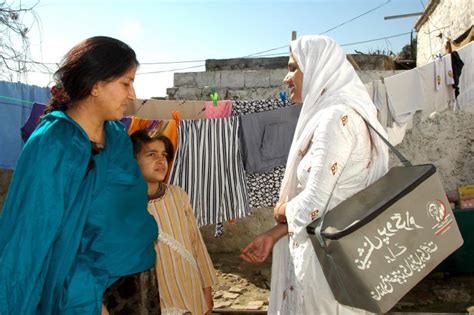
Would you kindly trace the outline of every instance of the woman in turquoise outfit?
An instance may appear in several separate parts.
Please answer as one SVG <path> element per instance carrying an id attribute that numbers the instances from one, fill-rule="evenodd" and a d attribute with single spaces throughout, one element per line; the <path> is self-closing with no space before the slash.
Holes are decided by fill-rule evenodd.
<path id="1" fill-rule="evenodd" d="M 150 270 L 156 261 L 153 243 L 158 233 L 155 221 L 147 212 L 147 186 L 134 159 L 131 142 L 120 121 L 129 102 L 135 97 L 133 83 L 138 63 L 134 51 L 122 41 L 106 37 L 92 37 L 80 43 L 69 51 L 55 75 L 57 85 L 52 89 L 53 95 L 47 113 L 24 147 L 13 176 L 0 221 L 0 314 L 93 314 L 108 313 L 102 304 L 104 291 L 120 278 Z"/>

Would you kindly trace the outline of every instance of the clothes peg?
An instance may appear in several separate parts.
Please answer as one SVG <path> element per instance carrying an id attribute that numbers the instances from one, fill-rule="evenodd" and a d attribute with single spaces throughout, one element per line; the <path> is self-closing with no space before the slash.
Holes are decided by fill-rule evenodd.
<path id="1" fill-rule="evenodd" d="M 285 102 L 287 98 L 287 94 L 286 91 L 280 91 L 279 94 L 280 100 L 283 102 Z"/>
<path id="2" fill-rule="evenodd" d="M 217 107 L 218 105 L 218 100 L 219 96 L 217 92 L 213 92 L 215 93 L 211 93 L 210 96 L 211 99 L 214 105 L 214 107 Z"/>

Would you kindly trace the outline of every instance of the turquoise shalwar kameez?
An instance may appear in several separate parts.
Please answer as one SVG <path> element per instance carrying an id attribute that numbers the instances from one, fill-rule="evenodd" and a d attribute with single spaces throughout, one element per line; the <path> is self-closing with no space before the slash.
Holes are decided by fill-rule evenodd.
<path id="1" fill-rule="evenodd" d="M 109 121 L 105 123 L 106 141 L 104 150 L 95 155 L 91 155 L 91 143 L 85 131 L 64 112 L 56 111 L 45 116 L 26 144 L 18 162 L 8 193 L 0 221 L 0 314 L 100 314 L 104 290 L 120 277 L 144 271 L 153 266 L 155 259 L 153 244 L 158 234 L 156 222 L 147 212 L 147 185 L 134 158 L 131 141 L 120 122 Z"/>

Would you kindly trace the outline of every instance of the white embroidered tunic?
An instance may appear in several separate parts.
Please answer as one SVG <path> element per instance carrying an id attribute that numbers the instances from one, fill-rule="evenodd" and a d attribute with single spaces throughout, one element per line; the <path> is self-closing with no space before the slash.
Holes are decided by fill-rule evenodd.
<path id="1" fill-rule="evenodd" d="M 318 113 L 320 116 L 312 139 L 309 144 L 306 152 L 301 152 L 302 156 L 297 169 L 298 184 L 297 189 L 297 196 L 288 202 L 286 209 L 289 233 L 289 240 L 290 258 L 288 264 L 287 284 L 282 305 L 282 314 L 359 314 L 364 312 L 341 305 L 335 299 L 325 278 L 307 233 L 306 226 L 318 217 L 325 208 L 331 209 L 367 186 L 368 170 L 370 166 L 371 150 L 371 143 L 367 127 L 362 118 L 349 107 L 341 105 L 327 108 Z"/>

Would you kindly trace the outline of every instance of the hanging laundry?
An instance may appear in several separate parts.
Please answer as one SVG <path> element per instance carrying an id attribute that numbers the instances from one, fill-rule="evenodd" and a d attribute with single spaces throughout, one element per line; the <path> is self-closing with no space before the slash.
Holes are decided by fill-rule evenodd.
<path id="1" fill-rule="evenodd" d="M 130 135 L 139 130 L 145 129 L 149 129 L 148 128 L 153 121 L 153 120 L 141 118 L 133 116 L 131 118 L 130 124 L 127 131 L 129 135 Z"/>
<path id="2" fill-rule="evenodd" d="M 422 115 L 423 119 L 427 118 L 434 112 L 441 112 L 449 107 L 454 101 L 454 90 L 446 81 L 445 68 L 444 61 L 450 58 L 437 59 L 421 67 L 416 68 L 421 79 L 423 92 L 423 98 Z"/>
<path id="3" fill-rule="evenodd" d="M 125 116 L 120 120 L 125 127 L 126 130 L 128 130 L 130 126 L 132 120 L 132 116 Z"/>
<path id="4" fill-rule="evenodd" d="M 279 195 L 280 185 L 284 176 L 285 168 L 284 166 L 279 166 L 268 172 L 256 173 L 252 174 L 246 173 L 246 182 L 249 199 L 249 206 L 253 208 L 261 208 L 274 207 L 278 201 Z M 238 116 L 272 110 L 280 108 L 295 105 L 290 101 L 281 102 L 283 101 L 275 99 L 271 99 L 269 100 L 259 100 L 241 101 L 239 100 L 233 101 L 232 114 L 234 116 Z"/>
<path id="5" fill-rule="evenodd" d="M 439 58 L 435 58 L 434 63 L 435 74 L 434 79 L 434 83 L 436 91 L 438 91 L 440 88 L 442 84 L 442 76 L 443 72 L 442 70 L 444 67 L 443 60 L 440 56 Z"/>
<path id="6" fill-rule="evenodd" d="M 238 135 L 239 125 L 239 119 L 235 117 L 230 117 L 219 119 L 191 120 L 181 120 L 178 132 L 179 145 L 176 154 L 170 177 L 170 183 L 181 187 L 188 193 L 199 225 L 215 224 L 220 222 L 243 217 L 249 214 L 248 198 L 243 167 L 240 152 Z"/>
<path id="7" fill-rule="evenodd" d="M 267 100 L 251 100 L 247 101 L 237 100 L 233 101 L 232 108 L 232 116 L 240 116 L 260 112 L 272 110 L 283 107 L 285 107 L 295 104 L 290 101 L 283 102 L 277 99 L 271 99 Z"/>
<path id="8" fill-rule="evenodd" d="M 222 118 L 230 117 L 232 112 L 232 100 L 224 100 L 216 101 L 206 101 L 204 106 L 206 117 L 207 119 Z M 222 236 L 224 232 L 224 227 L 222 222 L 216 223 L 214 237 L 218 238 Z"/>
<path id="9" fill-rule="evenodd" d="M 215 106 L 213 101 L 206 101 L 205 104 L 205 110 L 206 118 L 210 119 L 215 118 L 223 118 L 231 116 L 232 110 L 232 101 L 230 100 L 221 100 L 217 102 L 217 106 Z"/>
<path id="10" fill-rule="evenodd" d="M 46 108 L 46 104 L 35 103 L 32 105 L 32 109 L 28 118 L 26 122 L 21 129 L 21 135 L 24 142 L 25 143 L 26 143 L 28 139 L 35 129 L 36 127 L 39 123 L 40 119 L 44 112 Z"/>
<path id="11" fill-rule="evenodd" d="M 368 93 L 372 100 L 373 100 L 374 96 L 374 85 L 373 81 L 365 83 L 364 84 L 364 85 Z"/>
<path id="12" fill-rule="evenodd" d="M 459 94 L 456 100 L 460 110 L 468 110 L 468 106 L 472 109 L 474 106 L 474 48 L 474 41 L 457 50 L 460 57 L 464 63 L 464 67 L 461 75 L 459 79 Z"/>
<path id="13" fill-rule="evenodd" d="M 450 54 L 448 54 L 443 57 L 444 64 L 445 66 L 445 78 L 446 84 L 451 85 L 455 84 L 454 83 L 454 76 L 453 71 L 451 58 Z"/>
<path id="14" fill-rule="evenodd" d="M 388 104 L 386 88 L 382 80 L 374 80 L 373 83 L 374 92 L 373 97 L 373 101 L 378 111 L 377 117 L 382 126 L 386 129 L 392 126 L 393 119 L 390 112 Z"/>
<path id="15" fill-rule="evenodd" d="M 223 235 L 224 231 L 224 227 L 222 222 L 220 222 L 216 224 L 215 228 L 214 237 L 217 238 L 221 237 Z"/>
<path id="16" fill-rule="evenodd" d="M 256 173 L 252 174 L 246 173 L 246 181 L 249 198 L 249 206 L 252 208 L 273 208 L 279 200 L 279 196 L 280 186 L 284 176 L 285 170 L 285 166 L 279 166 L 268 172 Z"/>
<path id="17" fill-rule="evenodd" d="M 395 146 L 399 144 L 403 141 L 406 131 L 408 123 L 404 123 L 400 124 L 396 122 L 393 122 L 392 126 L 387 128 L 387 132 L 388 140 L 389 141 L 391 145 Z"/>
<path id="18" fill-rule="evenodd" d="M 411 120 L 413 115 L 417 110 L 421 110 L 423 108 L 424 96 L 422 84 L 420 76 L 416 68 L 384 79 L 389 103 L 389 108 L 394 119 L 394 120 L 400 124 L 405 123 Z"/>
<path id="19" fill-rule="evenodd" d="M 241 116 L 240 140 L 242 156 L 245 170 L 249 173 L 272 171 L 273 167 L 285 165 L 293 138 L 293 136 L 301 109 L 301 105 L 296 105 L 288 107 Z"/>
<path id="20" fill-rule="evenodd" d="M 0 125 L 0 145 L 2 152 L 0 155 L 0 168 L 9 169 L 14 169 L 22 149 L 23 144 L 21 132 L 21 128 L 27 120 L 30 114 L 33 102 L 46 103 L 50 97 L 50 92 L 49 88 L 29 85 L 21 83 L 16 83 L 0 81 L 0 120 L 3 122 Z"/>
<path id="21" fill-rule="evenodd" d="M 462 71 L 464 64 L 464 63 L 461 59 L 458 52 L 457 51 L 453 51 L 450 55 L 451 55 L 451 60 L 453 71 L 453 76 L 454 82 L 453 86 L 455 91 L 456 98 L 459 94 L 459 81 Z"/>

